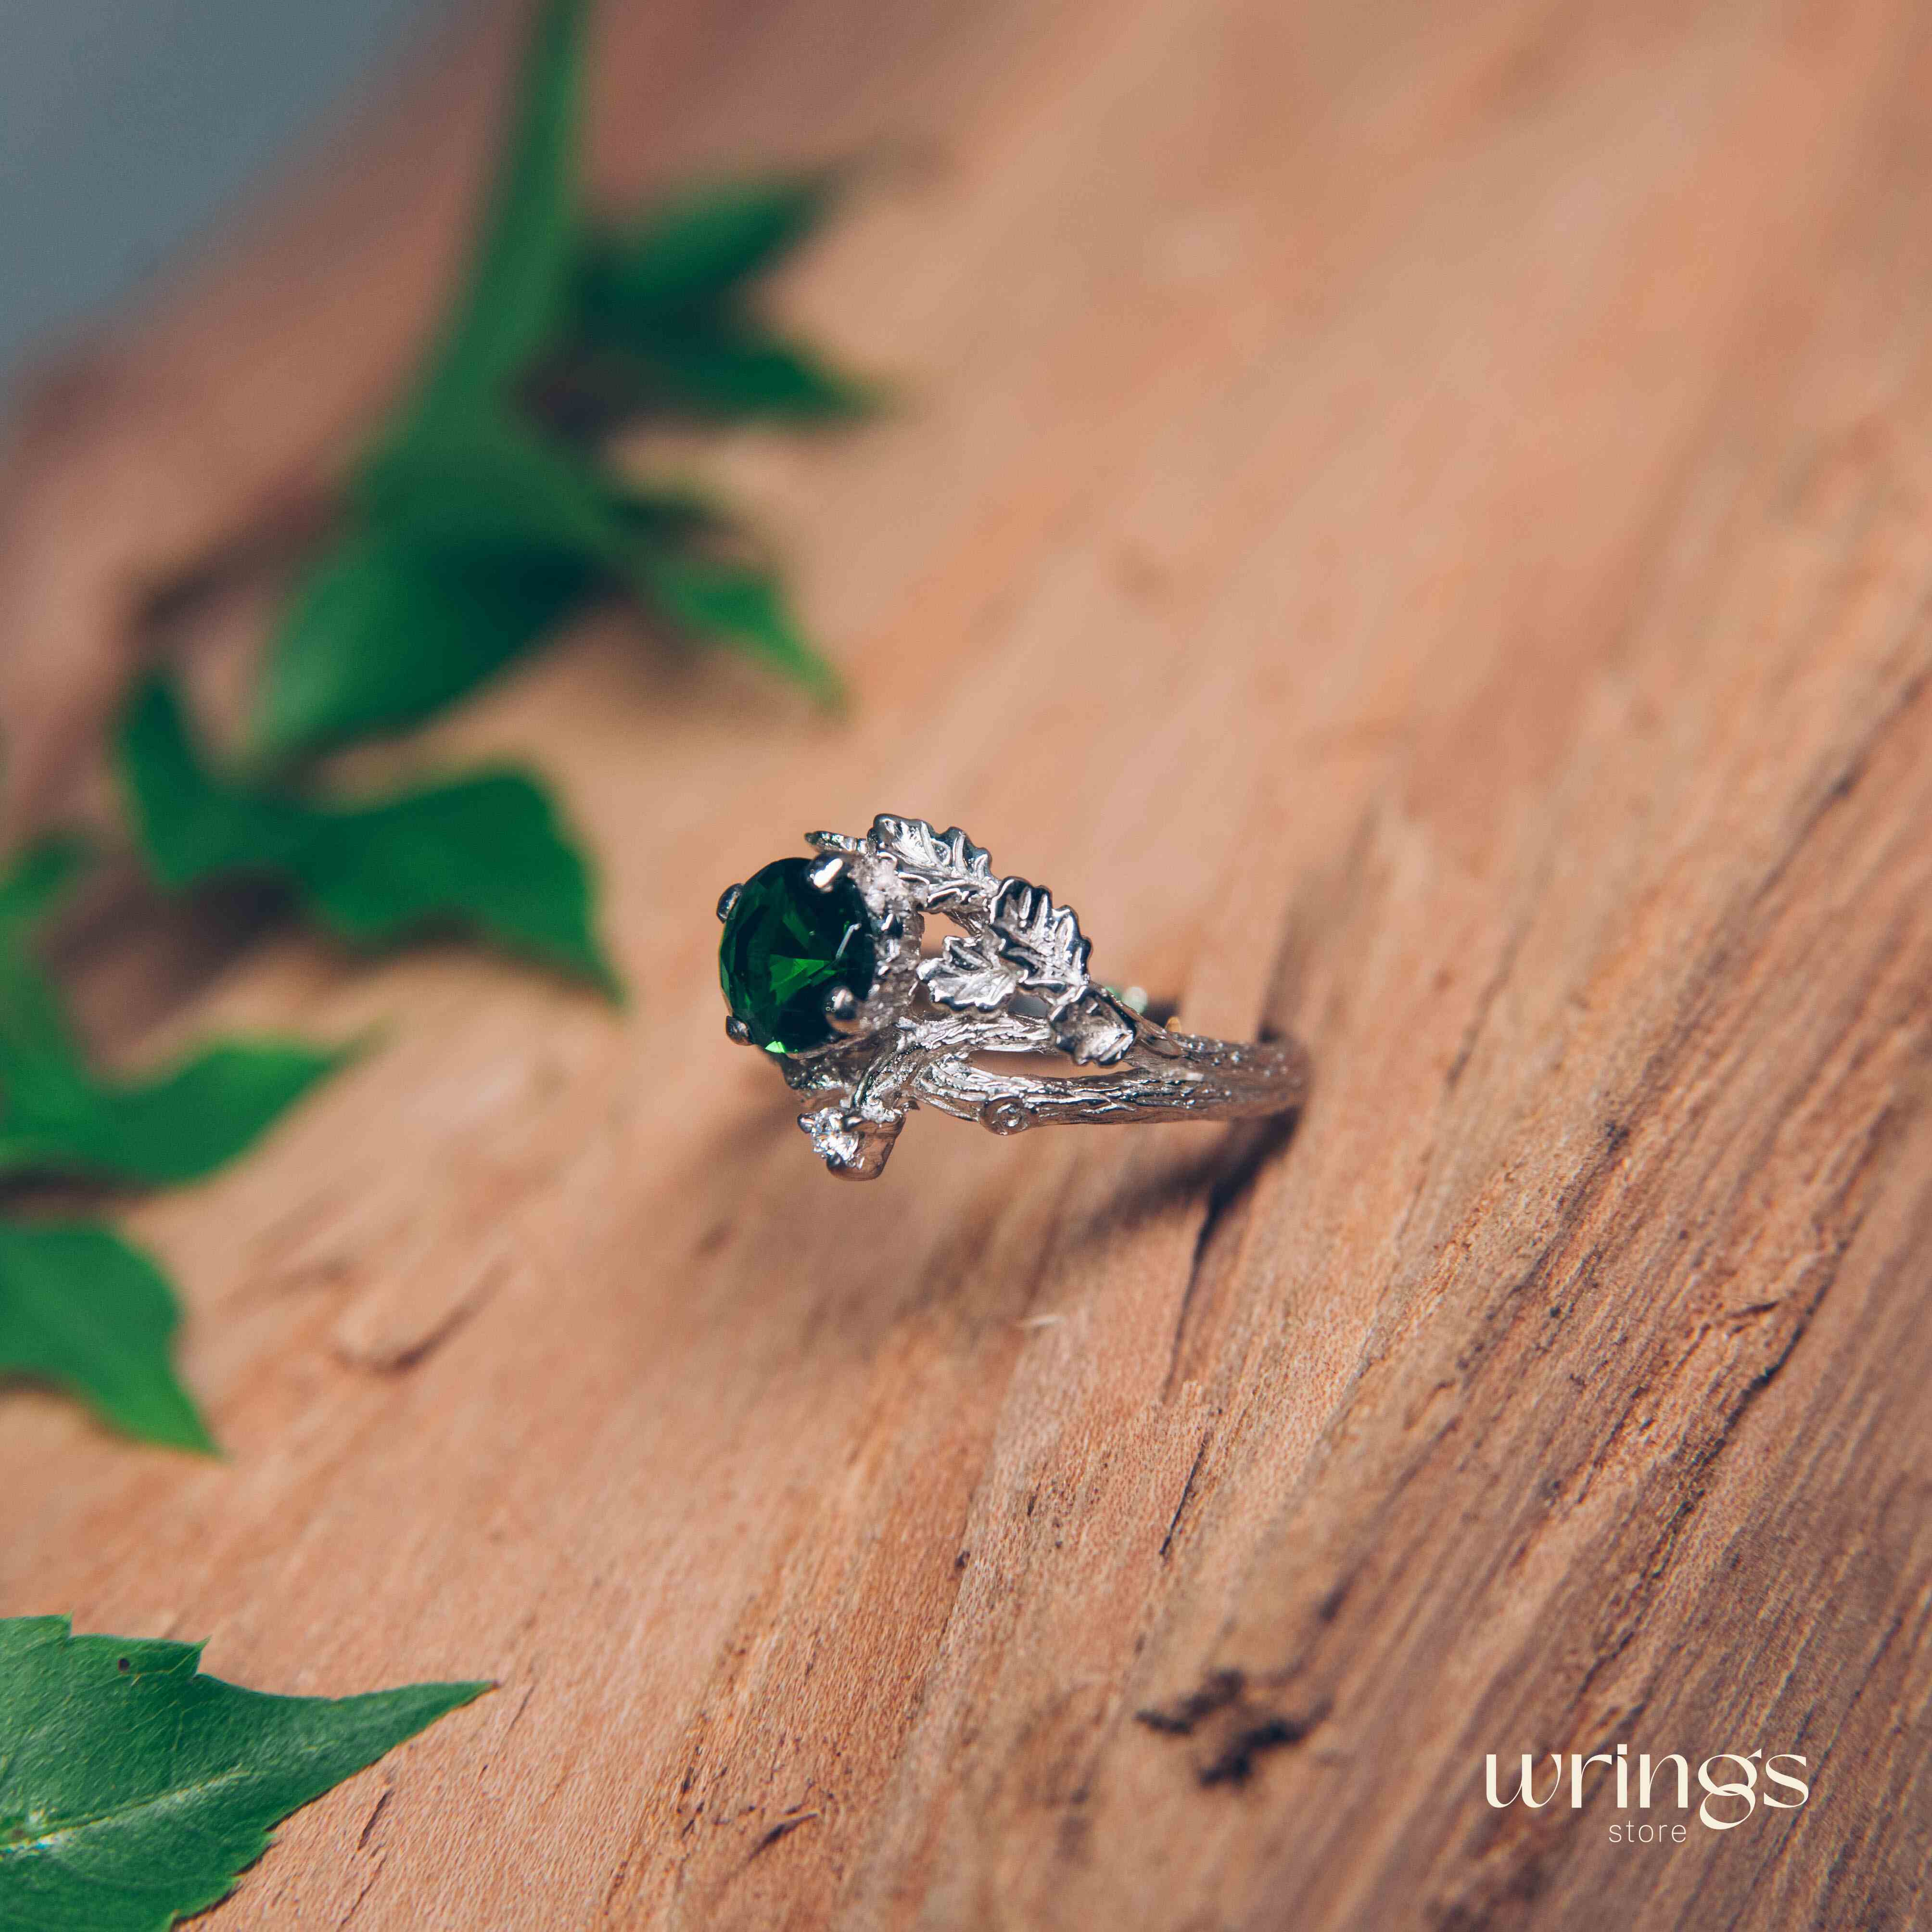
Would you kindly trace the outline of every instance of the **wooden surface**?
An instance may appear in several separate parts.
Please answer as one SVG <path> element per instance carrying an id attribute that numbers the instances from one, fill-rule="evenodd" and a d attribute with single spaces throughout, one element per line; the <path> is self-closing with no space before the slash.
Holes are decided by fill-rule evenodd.
<path id="1" fill-rule="evenodd" d="M 286 1692 L 490 1674 L 502 1688 L 300 1815 L 212 1924 L 247 1927 L 1906 1927 L 1932 1911 L 1932 16 L 1908 2 L 1310 6 L 1242 0 L 890 7 L 820 0 L 682 14 L 611 0 L 596 91 L 600 178 L 631 188 L 721 159 L 813 158 L 876 140 L 917 149 L 791 282 L 792 311 L 912 388 L 900 420 L 845 441 L 735 438 L 705 460 L 768 518 L 862 699 L 842 728 L 722 658 L 681 662 L 611 618 L 461 716 L 431 750 L 526 749 L 554 772 L 604 860 L 613 947 L 641 994 L 630 1013 L 454 950 L 355 970 L 298 933 L 259 938 L 147 1035 L 268 1022 L 386 1043 L 231 1174 L 133 1214 L 190 1299 L 184 1368 L 232 1454 L 218 1466 L 119 1445 L 51 1398 L 0 1405 L 5 1610 L 70 1610 L 84 1628 L 208 1639 L 208 1669 Z M 881 808 L 954 821 L 1080 908 L 1101 971 L 1176 995 L 1196 1029 L 1294 1028 L 1315 1054 L 1315 1099 L 1286 1147 L 1195 1128 L 994 1138 L 922 1116 L 876 1186 L 841 1186 L 818 1169 L 768 1068 L 724 1042 L 714 974 L 716 892 L 819 824 L 859 830 Z M 40 408 L 4 556 L 16 728 L 85 710 L 54 666 L 112 658 L 120 607 L 234 538 L 348 435 L 397 376 L 450 261 L 503 46 L 495 26 L 420 83 L 401 127 L 308 181 Z M 1810 1803 L 1659 1850 L 1610 1843 L 1610 1804 L 1490 1810 L 1484 1754 L 1613 1749 L 1805 1754 Z M 191 974 L 124 941 L 88 982 L 102 1024 Z M 251 580 L 181 626 L 211 652 L 256 635 L 272 584 Z"/>

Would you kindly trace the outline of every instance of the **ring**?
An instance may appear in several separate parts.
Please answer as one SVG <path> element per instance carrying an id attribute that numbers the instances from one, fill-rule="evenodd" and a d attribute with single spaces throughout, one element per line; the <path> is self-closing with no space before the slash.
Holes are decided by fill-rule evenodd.
<path id="1" fill-rule="evenodd" d="M 791 1088 L 814 1102 L 798 1120 L 831 1172 L 858 1180 L 879 1175 L 909 1112 L 926 1106 L 1006 1136 L 1038 1125 L 1231 1120 L 1298 1110 L 1310 1083 L 1307 1052 L 1292 1039 L 1236 1044 L 1170 1031 L 1087 971 L 1090 947 L 1074 913 L 1038 886 L 993 873 L 987 854 L 956 827 L 939 835 L 925 821 L 880 814 L 864 838 L 821 831 L 806 836 L 819 857 L 778 859 L 720 896 L 720 972 L 730 1039 L 771 1053 Z M 1058 1055 L 1098 1070 L 1072 1076 L 991 1070 L 975 1062 L 981 1054 Z M 958 928 L 934 954 L 922 955 L 925 915 L 939 914 Z"/>

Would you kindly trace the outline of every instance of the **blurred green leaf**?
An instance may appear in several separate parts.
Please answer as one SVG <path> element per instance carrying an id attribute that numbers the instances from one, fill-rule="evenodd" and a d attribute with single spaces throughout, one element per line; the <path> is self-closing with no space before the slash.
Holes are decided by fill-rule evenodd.
<path id="1" fill-rule="evenodd" d="M 594 982 L 616 998 L 622 986 L 593 937 L 593 886 L 586 864 L 560 826 L 549 796 L 531 777 L 512 770 L 485 772 L 409 792 L 372 805 L 326 806 L 278 790 L 244 785 L 212 771 L 193 742 L 175 692 L 158 679 L 137 689 L 122 716 L 118 764 L 142 846 L 156 878 L 176 890 L 218 877 L 248 874 L 281 880 L 322 922 L 350 943 L 374 947 L 440 930 L 464 931 Z"/>
<path id="2" fill-rule="evenodd" d="M 211 1174 L 243 1152 L 289 1107 L 344 1062 L 346 1054 L 317 1052 L 296 1041 L 226 1042 L 205 1048 L 166 1074 L 143 1082 L 98 1083 L 76 1062 L 27 1058 L 10 1039 L 0 1054 L 0 1090 L 4 1092 L 4 1117 L 0 1117 L 0 1172 L 64 1174 L 154 1186 L 176 1184 Z"/>
<path id="3" fill-rule="evenodd" d="M 835 706 L 843 702 L 843 687 L 836 670 L 812 648 L 790 610 L 776 573 L 758 566 L 646 545 L 640 547 L 636 568 L 648 593 L 677 624 L 691 632 L 728 638 L 778 665 L 806 686 L 822 702 Z"/>
<path id="4" fill-rule="evenodd" d="M 353 942 L 373 946 L 442 927 L 470 928 L 512 950 L 591 980 L 614 997 L 622 997 L 622 983 L 599 949 L 592 932 L 592 886 L 586 864 L 563 832 L 548 793 L 524 773 L 503 770 L 415 791 L 376 806 L 320 815 L 316 837 L 295 868 L 305 896 L 337 932 Z"/>
<path id="5" fill-rule="evenodd" d="M 815 230 L 830 211 L 840 184 L 837 174 L 826 172 L 699 184 L 662 200 L 632 224 L 596 230 L 584 244 L 578 274 L 584 324 L 588 334 L 626 338 L 640 326 L 715 308 L 741 284 L 769 268 Z"/>
<path id="6" fill-rule="evenodd" d="M 53 989 L 30 952 L 31 930 L 73 874 L 75 851 L 51 842 L 28 850 L 0 884 L 0 1174 L 43 1174 L 158 1185 L 194 1180 L 212 1172 L 244 1150 L 289 1106 L 341 1064 L 344 1056 L 284 1040 L 218 1042 L 158 1076 L 129 1081 L 99 1080 L 91 1072 Z"/>
<path id="7" fill-rule="evenodd" d="M 420 419 L 463 413 L 498 395 L 557 334 L 571 311 L 578 261 L 576 172 L 586 0 L 545 0 L 536 17 L 520 76 L 512 122 L 465 292 L 442 334 L 411 412 Z"/>
<path id="8" fill-rule="evenodd" d="M 240 874 L 274 877 L 290 872 L 313 836 L 313 812 L 292 796 L 227 782 L 206 767 L 172 684 L 157 676 L 136 684 L 123 706 L 116 735 L 116 764 L 134 832 L 152 875 L 164 887 L 178 890 L 212 878 Z"/>
<path id="9" fill-rule="evenodd" d="M 352 538 L 316 568 L 298 594 L 265 662 L 253 704 L 249 735 L 256 752 L 281 757 L 418 722 L 508 664 L 600 587 L 620 587 L 683 630 L 750 646 L 826 698 L 837 693 L 837 679 L 806 640 L 769 573 L 710 561 L 690 546 L 726 529 L 722 512 L 699 494 L 608 480 L 568 445 L 495 410 L 415 436 L 373 458 L 358 481 L 358 499 L 373 534 Z"/>
<path id="10" fill-rule="evenodd" d="M 81 1397 L 113 1427 L 143 1440 L 211 1454 L 215 1448 L 197 1411 L 173 1375 L 168 1346 L 178 1318 L 176 1298 L 166 1280 L 151 1260 L 104 1227 L 84 1224 L 0 1224 L 0 1372 L 51 1382 Z M 10 1739 L 4 1781 L 9 1809 L 18 1816 L 15 1746 L 20 1738 L 0 1697 L 0 1727 Z M 0 1898 L 6 1893 L 7 1858 L 14 1844 L 0 1838 Z"/>
<path id="11" fill-rule="evenodd" d="M 76 838 L 55 836 L 40 841 L 16 854 L 0 879 L 0 942 L 12 946 L 63 896 L 88 860 L 87 848 Z"/>
<path id="12" fill-rule="evenodd" d="M 286 1040 L 219 1042 L 159 1076 L 127 1081 L 98 1079 L 91 1072 L 56 994 L 32 953 L 33 931 L 71 880 L 81 856 L 75 846 L 51 840 L 22 853 L 0 881 L 0 1175 L 52 1174 L 154 1185 L 199 1178 L 237 1155 L 344 1057 Z M 174 1295 L 154 1264 L 104 1227 L 0 1224 L 0 1370 L 52 1380 L 81 1395 L 116 1427 L 150 1440 L 207 1451 L 213 1445 L 169 1366 L 168 1342 L 177 1320 Z"/>
<path id="13" fill-rule="evenodd" d="M 567 559 L 602 573 L 685 631 L 746 646 L 799 679 L 822 698 L 837 698 L 837 676 L 806 640 L 772 571 L 711 556 L 694 547 L 693 539 L 718 532 L 720 514 L 698 496 L 656 493 L 604 478 L 561 441 L 502 417 L 479 418 L 447 435 L 396 449 L 368 470 L 364 500 L 382 526 L 440 559 L 516 556 L 558 562 Z"/>
<path id="14" fill-rule="evenodd" d="M 596 467 L 571 446 L 500 410 L 492 410 L 413 436 L 377 453 L 357 479 L 356 494 L 369 524 L 389 539 L 437 560 L 555 562 L 560 560 L 621 567 L 625 532 L 614 509 L 609 488 Z"/>
<path id="15" fill-rule="evenodd" d="M 635 333 L 617 350 L 604 372 L 608 384 L 625 384 L 631 405 L 730 421 L 771 418 L 802 422 L 856 419 L 874 411 L 882 404 L 882 392 L 836 369 L 808 350 L 770 333 L 753 320 L 721 317 L 700 326 L 674 325 Z"/>
<path id="16" fill-rule="evenodd" d="M 596 577 L 582 562 L 545 555 L 440 555 L 382 535 L 351 538 L 316 567 L 298 590 L 272 641 L 254 694 L 249 735 L 254 748 L 271 756 L 322 749 L 366 735 L 396 731 L 428 718 L 518 657 L 585 601 Z"/>
<path id="17" fill-rule="evenodd" d="M 632 411 L 658 409 L 730 419 L 773 417 L 796 421 L 850 418 L 870 412 L 883 400 L 879 392 L 836 370 L 811 350 L 776 334 L 748 310 L 743 286 L 809 234 L 823 219 L 836 194 L 836 177 L 829 173 L 718 184 L 689 190 L 656 208 L 628 230 L 604 232 L 586 244 L 581 276 L 581 324 L 587 377 L 611 405 Z"/>
<path id="18" fill-rule="evenodd" d="M 300 586 L 269 649 L 255 692 L 249 730 L 253 748 L 272 757 L 319 749 L 421 722 L 514 660 L 604 586 L 627 580 L 632 544 L 645 532 L 666 537 L 702 526 L 716 513 L 689 493 L 632 492 L 620 496 L 570 447 L 495 410 L 392 446 L 366 464 L 357 488 L 368 532 L 348 538 Z"/>
<path id="19" fill-rule="evenodd" d="M 96 1634 L 74 1636 L 64 1616 L 0 1621 L 0 1734 L 7 1738 L 0 1853 L 0 1919 L 14 1932 L 160 1932 L 227 1895 L 237 1875 L 268 1850 L 273 1825 L 492 1686 L 482 1682 L 425 1683 L 343 1699 L 272 1696 L 245 1689 L 200 1672 L 200 1646 Z"/>
<path id="20" fill-rule="evenodd" d="M 0 880 L 0 1134 L 10 1125 L 15 1110 L 16 1070 L 43 1061 L 78 1066 L 80 1054 L 53 989 L 30 950 L 34 928 L 62 897 L 86 860 L 84 849 L 74 842 L 55 838 L 40 842 L 17 855 Z"/>

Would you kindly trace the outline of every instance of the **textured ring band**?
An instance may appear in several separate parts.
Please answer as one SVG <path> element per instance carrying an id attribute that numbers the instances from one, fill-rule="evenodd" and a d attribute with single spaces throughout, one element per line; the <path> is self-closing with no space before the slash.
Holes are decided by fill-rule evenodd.
<path id="1" fill-rule="evenodd" d="M 862 1180 L 879 1174 L 908 1113 L 925 1106 L 1006 1135 L 1036 1125 L 1228 1119 L 1282 1114 L 1299 1108 L 1309 1087 L 1309 1057 L 1294 1040 L 1235 1044 L 1168 1030 L 1088 974 L 1088 946 L 1074 914 L 1040 887 L 993 873 L 986 853 L 956 828 L 940 835 L 924 821 L 880 815 L 863 839 L 826 832 L 808 835 L 819 857 L 779 860 L 722 896 L 720 968 L 730 1037 L 772 1053 L 790 1086 L 814 1102 L 799 1121 L 832 1172 Z M 988 1070 L 976 1055 L 1059 1055 L 1095 1070 L 1075 1076 Z M 934 954 L 921 954 L 924 919 L 939 914 L 959 928 Z"/>

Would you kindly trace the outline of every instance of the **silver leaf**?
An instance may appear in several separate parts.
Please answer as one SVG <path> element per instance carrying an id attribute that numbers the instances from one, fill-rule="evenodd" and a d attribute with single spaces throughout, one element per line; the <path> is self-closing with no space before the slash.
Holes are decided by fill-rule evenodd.
<path id="1" fill-rule="evenodd" d="M 904 878 L 925 889 L 929 905 L 937 909 L 949 902 L 990 899 L 995 886 L 988 854 L 956 826 L 941 836 L 926 821 L 882 814 L 876 818 L 867 842 L 874 850 L 894 862 Z"/>
<path id="2" fill-rule="evenodd" d="M 1133 1046 L 1137 1036 L 1132 1018 L 1105 995 L 1090 992 L 1073 1003 L 1060 1021 L 1054 1043 L 1078 1064 L 1113 1064 L 1124 1057 Z"/>
<path id="3" fill-rule="evenodd" d="M 1010 878 L 1001 883 L 991 910 L 990 924 L 1000 937 L 1001 952 L 1020 968 L 1020 985 L 1044 998 L 1055 1018 L 1088 988 L 1088 961 L 1090 950 L 1071 908 L 1056 906 L 1046 890 Z"/>
<path id="4" fill-rule="evenodd" d="M 984 940 L 956 937 L 948 938 L 940 953 L 922 963 L 920 974 L 932 998 L 953 1010 L 994 1010 L 1001 1007 L 1016 988 L 1019 976 L 1012 965 Z"/>

